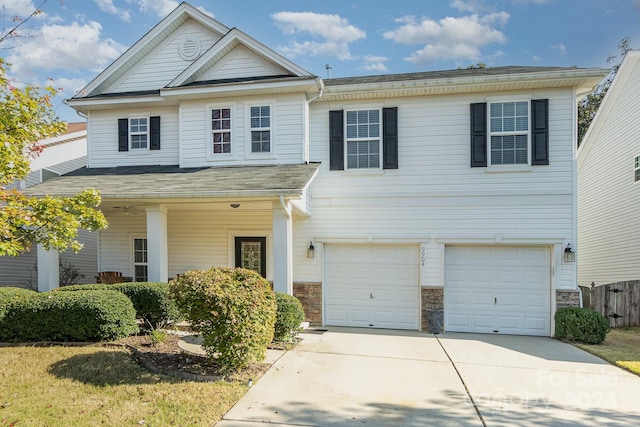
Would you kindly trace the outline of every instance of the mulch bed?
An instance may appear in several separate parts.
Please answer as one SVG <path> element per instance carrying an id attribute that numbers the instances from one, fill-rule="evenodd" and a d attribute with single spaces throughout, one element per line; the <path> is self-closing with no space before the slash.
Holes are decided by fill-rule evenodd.
<path id="1" fill-rule="evenodd" d="M 246 382 L 250 380 L 254 381 L 263 375 L 271 365 L 264 363 L 253 364 L 239 372 L 225 377 L 221 375 L 215 363 L 206 357 L 199 355 L 188 353 L 178 346 L 179 337 L 172 334 L 167 334 L 165 341 L 154 345 L 149 336 L 145 335 L 127 337 L 117 342 L 127 347 L 142 366 L 154 372 L 158 372 L 183 379 L 199 381 L 216 381 L 221 379 Z"/>

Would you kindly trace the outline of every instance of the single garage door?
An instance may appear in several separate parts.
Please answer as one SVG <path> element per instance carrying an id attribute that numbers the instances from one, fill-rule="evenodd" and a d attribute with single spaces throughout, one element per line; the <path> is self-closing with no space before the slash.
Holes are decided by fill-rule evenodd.
<path id="1" fill-rule="evenodd" d="M 550 332 L 550 279 L 551 275 L 550 262 L 550 249 L 546 247 L 469 247 L 447 246 L 445 252 L 445 271 L 444 310 L 446 331 L 549 336 Z"/>
<path id="2" fill-rule="evenodd" d="M 324 251 L 324 305 L 325 321 L 326 325 L 419 330 L 419 305 L 420 301 L 419 274 L 419 246 L 401 245 L 348 245 L 326 244 Z"/>

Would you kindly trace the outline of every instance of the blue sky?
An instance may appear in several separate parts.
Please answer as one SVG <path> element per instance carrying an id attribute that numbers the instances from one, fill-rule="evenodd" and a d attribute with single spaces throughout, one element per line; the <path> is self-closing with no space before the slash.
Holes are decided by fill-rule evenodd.
<path id="1" fill-rule="evenodd" d="M 629 36 L 632 48 L 640 48 L 640 0 L 396 0 L 392 2 L 385 0 L 191 0 L 191 4 L 201 9 L 229 27 L 237 27 L 318 76 L 327 77 L 326 64 L 331 64 L 331 77 L 452 69 L 482 62 L 490 66 L 513 65 L 546 65 L 592 67 L 609 67 L 607 57 L 618 54 L 617 45 L 622 38 Z M 12 64 L 12 76 L 19 82 L 45 84 L 47 78 L 52 78 L 55 86 L 63 89 L 55 103 L 56 112 L 63 120 L 76 121 L 81 119 L 61 100 L 71 97 L 179 4 L 176 0 L 47 0 L 39 14 L 19 28 L 18 37 L 9 38 L 0 44 L 0 56 Z M 16 23 L 14 17 L 26 18 L 44 0 L 0 0 L 3 34 Z"/>

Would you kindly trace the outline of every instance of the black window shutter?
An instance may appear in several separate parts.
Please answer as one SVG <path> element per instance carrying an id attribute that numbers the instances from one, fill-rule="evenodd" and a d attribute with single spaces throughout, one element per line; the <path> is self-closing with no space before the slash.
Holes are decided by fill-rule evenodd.
<path id="1" fill-rule="evenodd" d="M 160 116 L 154 116 L 150 118 L 150 150 L 160 150 Z"/>
<path id="2" fill-rule="evenodd" d="M 474 103 L 470 106 L 471 140 L 470 148 L 471 154 L 471 167 L 487 167 L 487 103 Z"/>
<path id="3" fill-rule="evenodd" d="M 128 133 L 129 127 L 129 122 L 127 118 L 118 119 L 118 151 L 128 151 L 129 145 L 129 137 Z"/>
<path id="4" fill-rule="evenodd" d="M 329 123 L 330 145 L 330 170 L 344 170 L 344 145 L 343 110 L 334 110 L 329 112 Z"/>
<path id="5" fill-rule="evenodd" d="M 532 118 L 531 116 L 532 138 L 532 148 L 531 161 L 532 165 L 549 165 L 549 135 L 548 112 L 548 99 L 543 99 L 541 100 L 532 100 L 531 103 Z"/>
<path id="6" fill-rule="evenodd" d="M 397 107 L 383 108 L 383 169 L 398 169 L 398 138 Z"/>

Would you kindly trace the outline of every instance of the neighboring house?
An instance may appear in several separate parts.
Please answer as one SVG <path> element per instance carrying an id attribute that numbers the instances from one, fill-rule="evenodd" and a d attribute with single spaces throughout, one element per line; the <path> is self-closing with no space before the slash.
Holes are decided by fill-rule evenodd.
<path id="1" fill-rule="evenodd" d="M 640 216 L 638 212 L 640 205 L 640 108 L 637 103 L 640 98 L 640 51 L 632 50 L 627 53 L 578 151 L 578 283 L 587 287 L 592 283 L 599 285 L 621 281 L 640 280 Z"/>
<path id="2" fill-rule="evenodd" d="M 69 123 L 65 134 L 39 141 L 43 148 L 42 153 L 30 162 L 31 171 L 25 179 L 17 182 L 15 186 L 22 190 L 47 180 L 86 166 L 87 156 L 87 139 L 86 122 L 80 123 Z M 31 288 L 37 288 L 38 282 L 36 267 L 37 261 L 37 251 L 35 247 L 30 251 L 18 257 L 0 257 L 0 286 L 13 286 Z M 83 249 L 77 254 L 72 251 L 61 254 L 60 261 L 67 272 L 77 268 L 79 276 L 76 283 L 94 283 L 97 270 L 97 233 L 90 233 L 84 230 L 79 230 L 79 239 L 84 245 Z"/>
<path id="3" fill-rule="evenodd" d="M 99 269 L 119 271 L 135 280 L 165 281 L 187 270 L 221 266 L 255 268 L 274 284 L 275 290 L 299 296 L 310 322 L 329 325 L 433 330 L 444 317 L 444 330 L 539 335 L 550 335 L 556 306 L 578 304 L 575 263 L 563 261 L 563 251 L 576 240 L 575 153 L 577 94 L 589 91 L 605 74 L 607 70 L 552 67 L 502 67 L 321 80 L 234 27 L 230 29 L 184 2 L 67 103 L 89 117 L 88 167 L 34 187 L 33 194 L 70 194 L 88 186 L 100 189 L 109 226 L 99 237 Z"/>

